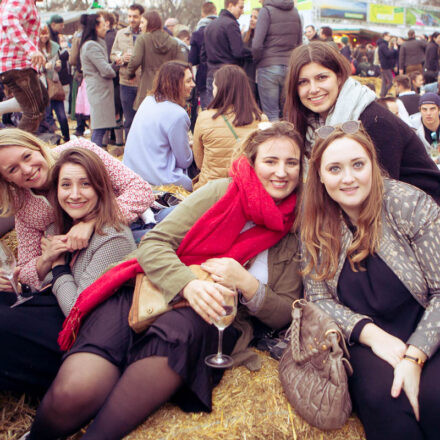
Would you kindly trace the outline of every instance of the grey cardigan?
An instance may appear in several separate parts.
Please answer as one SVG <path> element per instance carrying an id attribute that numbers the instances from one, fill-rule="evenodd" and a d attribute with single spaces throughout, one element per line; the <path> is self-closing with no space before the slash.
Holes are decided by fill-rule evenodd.
<path id="1" fill-rule="evenodd" d="M 127 226 L 122 226 L 122 230 L 118 232 L 114 227 L 103 227 L 104 236 L 94 233 L 90 239 L 88 247 L 80 251 L 71 269 L 71 274 L 64 274 L 57 278 L 52 287 L 52 292 L 56 297 L 60 307 L 65 316 L 67 316 L 82 291 L 96 280 L 110 265 L 123 259 L 129 252 L 133 251 L 136 247 L 131 231 Z M 52 272 L 49 272 L 43 282 L 43 286 L 52 282 Z M 53 224 L 47 229 L 50 234 L 53 230 Z"/>
<path id="2" fill-rule="evenodd" d="M 387 265 L 407 288 L 413 296 L 426 310 L 415 330 L 406 343 L 416 346 L 429 357 L 435 353 L 440 343 L 440 208 L 431 197 L 417 188 L 402 182 L 384 178 L 385 187 L 383 205 L 381 238 L 377 254 Z M 309 273 L 304 279 L 305 293 L 307 299 L 314 302 L 334 318 L 340 326 L 348 341 L 355 326 L 361 320 L 369 317 L 356 313 L 340 303 L 337 296 L 338 280 L 346 258 L 348 248 L 354 238 L 345 223 L 341 221 L 341 249 L 336 274 L 332 280 L 319 281 L 313 280 Z M 302 267 L 306 263 L 303 258 Z M 302 249 L 304 254 L 305 248 L 303 244 Z"/>

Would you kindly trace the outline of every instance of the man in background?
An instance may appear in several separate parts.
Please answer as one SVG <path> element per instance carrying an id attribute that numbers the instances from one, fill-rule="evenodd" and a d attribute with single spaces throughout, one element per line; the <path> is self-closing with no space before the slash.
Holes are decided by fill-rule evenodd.
<path id="1" fill-rule="evenodd" d="M 0 5 L 0 79 L 14 96 L 22 110 L 22 117 L 17 127 L 30 132 L 35 132 L 44 116 L 49 100 L 47 90 L 39 79 L 37 69 L 41 68 L 45 62 L 44 56 L 40 51 L 38 47 L 40 20 L 35 2 L 42 0 L 1 0 Z"/>
<path id="2" fill-rule="evenodd" d="M 127 68 L 129 62 L 132 56 L 135 42 L 137 37 L 140 33 L 140 22 L 141 16 L 144 12 L 144 6 L 134 3 L 128 8 L 128 22 L 129 26 L 118 31 L 114 41 L 110 56 L 111 61 L 115 62 L 120 66 L 119 77 L 119 85 L 120 96 L 124 117 L 124 122 L 125 138 L 127 139 L 132 122 L 136 112 L 133 107 L 140 81 L 141 69 L 137 69 L 135 77 L 129 80 Z"/>
<path id="3" fill-rule="evenodd" d="M 423 39 L 415 39 L 415 30 L 411 29 L 408 32 L 408 38 L 403 44 L 400 49 L 399 56 L 399 74 L 409 74 L 410 72 L 417 71 L 423 72 L 423 64 L 425 60 L 425 50 L 428 43 Z"/>
<path id="4" fill-rule="evenodd" d="M 314 26 L 313 25 L 309 25 L 305 27 L 305 29 L 304 34 L 309 42 L 316 41 L 316 40 L 319 41 L 320 39 L 318 35 Z"/>
<path id="5" fill-rule="evenodd" d="M 232 64 L 242 66 L 245 59 L 251 59 L 252 55 L 250 49 L 246 48 L 243 43 L 239 25 L 237 20 L 242 15 L 244 7 L 244 0 L 225 0 L 225 8 L 220 13 L 219 17 L 206 27 L 202 52 L 202 59 L 204 59 L 203 52 L 206 52 L 206 57 L 208 66 L 207 83 L 207 93 L 210 101 L 212 98 L 212 86 L 214 74 L 219 68 L 226 64 Z"/>

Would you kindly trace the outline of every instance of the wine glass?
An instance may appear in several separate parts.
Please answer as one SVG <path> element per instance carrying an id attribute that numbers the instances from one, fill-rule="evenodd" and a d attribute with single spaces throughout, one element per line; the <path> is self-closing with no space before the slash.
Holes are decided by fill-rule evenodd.
<path id="1" fill-rule="evenodd" d="M 235 295 L 223 295 L 224 301 L 223 307 L 227 315 L 222 316 L 216 321 L 214 321 L 214 325 L 218 328 L 219 333 L 218 344 L 218 350 L 216 354 L 209 355 L 205 359 L 205 363 L 209 366 L 215 368 L 230 368 L 233 364 L 233 358 L 222 353 L 223 331 L 234 321 L 237 311 L 237 293 L 235 287 L 228 287 L 228 289 L 234 291 Z"/>
<path id="2" fill-rule="evenodd" d="M 13 276 L 16 265 L 16 261 L 14 255 L 10 249 L 2 242 L 0 242 L 0 275 L 4 277 L 9 280 L 17 297 L 16 302 L 10 307 L 13 308 L 31 299 L 33 296 L 27 297 L 23 297 L 18 290 Z"/>

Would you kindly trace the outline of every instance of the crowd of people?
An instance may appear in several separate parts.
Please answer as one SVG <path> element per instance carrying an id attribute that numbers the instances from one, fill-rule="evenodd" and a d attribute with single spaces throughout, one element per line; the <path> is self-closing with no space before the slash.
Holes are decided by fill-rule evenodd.
<path id="1" fill-rule="evenodd" d="M 206 366 L 204 357 L 217 351 L 217 328 L 212 324 L 226 315 L 225 297 L 238 296 L 238 313 L 233 323 L 224 330 L 223 350 L 238 364 L 258 369 L 255 353 L 248 350 L 258 325 L 277 332 L 289 327 L 293 300 L 304 297 L 318 305 L 338 323 L 347 342 L 354 373 L 348 379 L 351 399 L 369 440 L 396 439 L 435 440 L 439 431 L 440 385 L 436 375 L 440 370 L 440 277 L 437 268 L 440 257 L 440 170 L 436 163 L 440 130 L 440 98 L 437 90 L 422 93 L 419 76 L 433 79 L 438 73 L 438 34 L 427 44 L 411 35 L 399 50 L 387 31 L 377 45 L 382 77 L 381 97 L 351 76 L 357 68 L 348 37 L 335 44 L 330 26 L 304 28 L 292 0 L 262 0 L 262 7 L 253 10 L 249 28 L 242 34 L 237 20 L 243 12 L 244 0 L 227 0 L 218 16 L 213 2 L 203 3 L 201 19 L 192 34 L 173 17 L 163 22 L 159 13 L 136 4 L 129 6 L 128 27 L 117 30 L 115 15 L 105 11 L 83 15 L 69 51 L 61 46 L 63 17 L 55 15 L 41 28 L 34 0 L 2 0 L 0 18 L 9 17 L 14 3 L 16 19 L 3 20 L 0 41 L 0 80 L 13 96 L 0 110 L 23 113 L 17 127 L 0 129 L 0 216 L 15 216 L 19 260 L 12 280 L 0 274 L 0 389 L 43 394 L 30 430 L 22 439 L 64 439 L 89 424 L 83 439 L 119 439 L 129 433 L 161 405 L 171 400 L 185 411 L 211 411 L 213 389 L 220 381 L 224 370 Z M 167 305 L 185 299 L 186 306 L 165 311 L 144 332 L 134 333 L 128 322 L 134 287 L 124 277 L 130 263 L 130 277 L 143 272 L 160 291 Z M 159 218 L 152 230 L 147 224 L 156 197 L 150 185 L 179 184 L 191 194 Z M 65 143 L 53 147 L 41 137 L 42 126 L 52 127 L 54 109 Z M 64 352 L 57 342 L 64 323 L 64 332 L 74 324 L 74 343 Z M 78 137 L 70 139 L 66 114 L 76 115 Z M 124 152 L 120 161 L 103 147 L 112 139 Z M 14 309 L 15 287 L 30 300 Z M 189 268 L 196 264 L 211 278 L 200 280 Z M 359 65 L 372 54 L 360 47 Z M 82 137 L 90 119 L 91 141 Z M 423 50 L 424 58 L 410 58 L 414 50 Z M 396 86 L 397 97 L 389 97 L 390 83 Z M 139 224 L 143 237 L 136 245 Z M 53 83 L 60 83 L 55 96 Z"/>

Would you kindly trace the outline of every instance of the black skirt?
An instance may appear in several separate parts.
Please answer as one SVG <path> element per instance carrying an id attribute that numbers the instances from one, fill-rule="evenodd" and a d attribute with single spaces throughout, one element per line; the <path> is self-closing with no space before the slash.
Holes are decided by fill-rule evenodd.
<path id="1" fill-rule="evenodd" d="M 55 377 L 61 364 L 62 353 L 57 343 L 57 338 L 65 318 L 54 295 L 49 291 L 45 293 L 36 293 L 32 299 L 12 309 L 10 307 L 16 300 L 15 294 L 8 292 L 0 292 L 0 390 L 10 390 L 20 392 L 44 393 Z"/>
<path id="2" fill-rule="evenodd" d="M 135 334 L 128 325 L 128 315 L 132 300 L 133 287 L 125 287 L 91 313 L 82 326 L 77 340 L 72 348 L 65 356 L 78 352 L 89 352 L 101 356 L 118 367 L 123 372 L 130 364 L 151 356 L 160 356 L 167 357 L 169 367 L 181 377 L 184 384 L 172 399 L 183 411 L 212 411 L 212 390 L 219 383 L 224 371 L 210 368 L 204 362 L 205 356 L 217 352 L 218 330 L 214 325 L 209 325 L 190 307 L 173 310 L 162 315 L 142 334 Z M 223 346 L 225 354 L 230 354 L 240 334 L 238 330 L 231 326 L 224 330 Z"/>

